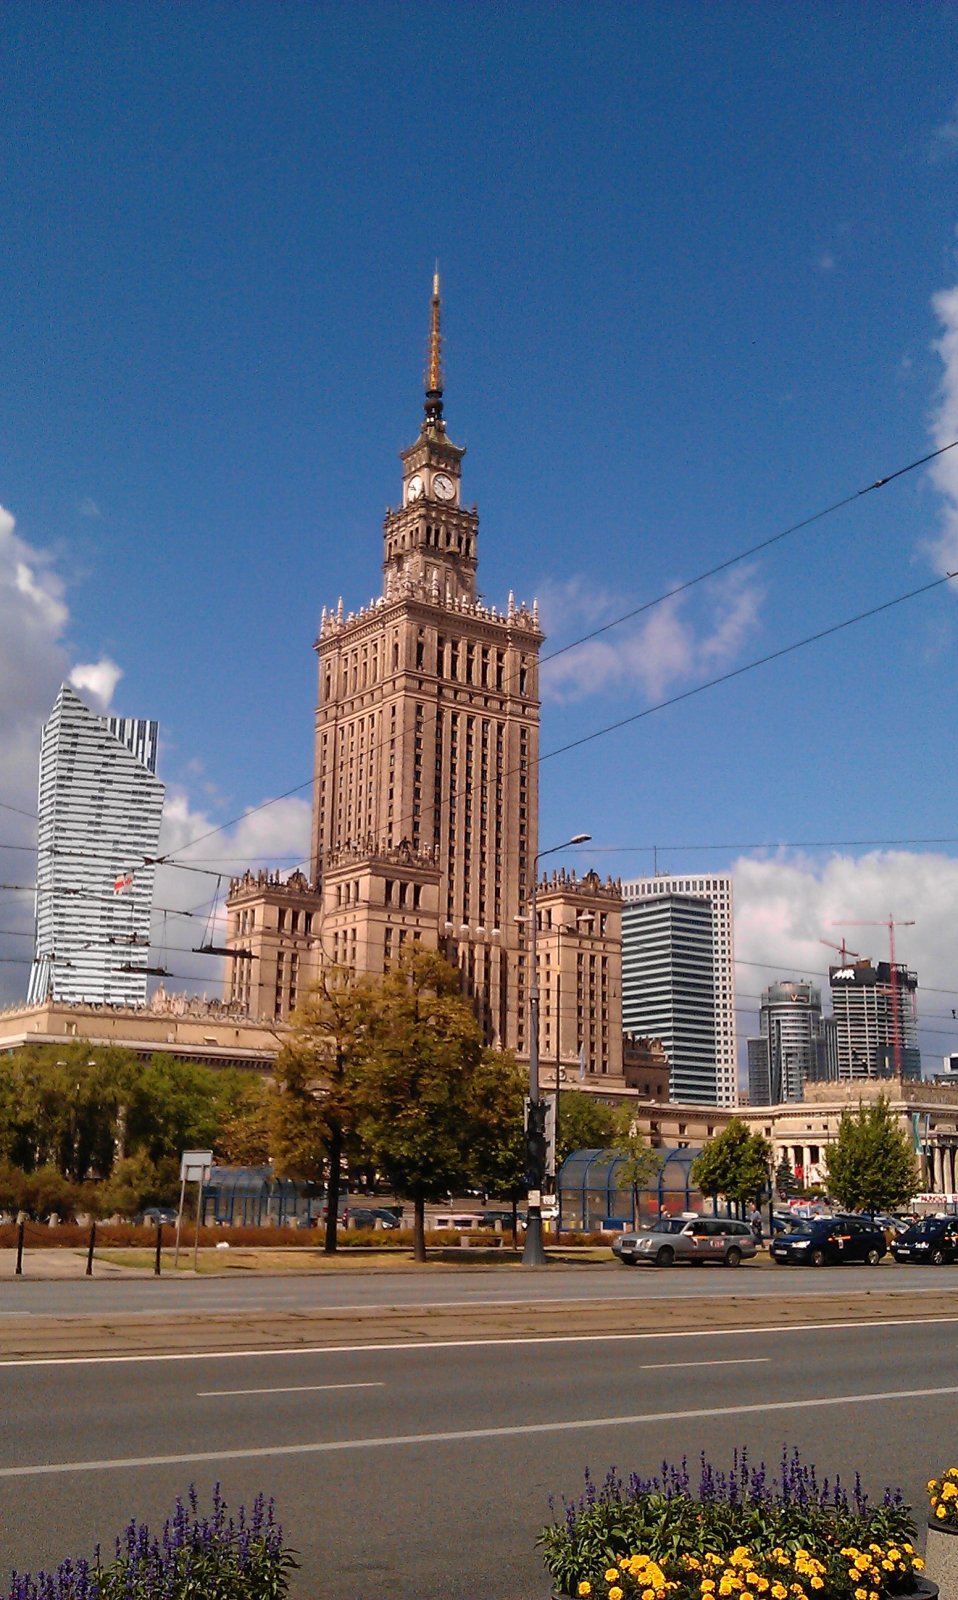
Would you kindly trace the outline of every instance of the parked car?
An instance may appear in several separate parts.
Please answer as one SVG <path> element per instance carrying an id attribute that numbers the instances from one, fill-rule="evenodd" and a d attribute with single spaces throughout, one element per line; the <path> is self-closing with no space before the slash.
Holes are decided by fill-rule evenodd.
<path id="1" fill-rule="evenodd" d="M 136 1225 L 175 1225 L 177 1218 L 177 1213 L 174 1209 L 159 1207 L 147 1207 L 134 1218 Z"/>
<path id="2" fill-rule="evenodd" d="M 743 1259 L 756 1255 L 758 1245 L 747 1223 L 729 1218 L 693 1216 L 662 1219 L 647 1231 L 619 1233 L 612 1243 L 612 1251 L 623 1264 L 636 1265 L 643 1262 L 661 1267 L 671 1266 L 679 1262 L 697 1265 L 707 1261 L 719 1262 L 729 1267 L 737 1267 Z"/>
<path id="3" fill-rule="evenodd" d="M 349 1228 L 369 1228 L 396 1229 L 402 1225 L 400 1219 L 395 1211 L 385 1208 L 349 1207 L 343 1211 L 343 1222 Z"/>
<path id="4" fill-rule="evenodd" d="M 477 1220 L 477 1225 L 481 1228 L 495 1228 L 497 1224 L 502 1226 L 503 1231 L 511 1231 L 513 1214 L 511 1210 L 490 1210 L 480 1214 Z M 517 1222 L 520 1229 L 525 1227 L 525 1212 L 517 1212 Z"/>
<path id="5" fill-rule="evenodd" d="M 929 1217 L 910 1227 L 892 1241 L 891 1250 L 896 1261 L 926 1263 L 937 1265 L 958 1260 L 958 1217 Z"/>
<path id="6" fill-rule="evenodd" d="M 795 1232 L 775 1239 L 770 1246 L 770 1257 L 779 1264 L 808 1264 L 816 1267 L 853 1262 L 866 1262 L 871 1265 L 879 1264 L 888 1251 L 884 1231 L 878 1224 L 867 1218 L 845 1215 L 821 1218 L 809 1222 Z"/>

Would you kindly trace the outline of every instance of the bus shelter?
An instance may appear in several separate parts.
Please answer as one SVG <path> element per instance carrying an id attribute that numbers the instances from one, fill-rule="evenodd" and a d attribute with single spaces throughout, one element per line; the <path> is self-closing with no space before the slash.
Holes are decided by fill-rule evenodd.
<path id="1" fill-rule="evenodd" d="M 664 1214 L 677 1215 L 685 1211 L 702 1211 L 707 1206 L 701 1193 L 691 1182 L 690 1169 L 701 1150 L 694 1148 L 663 1148 L 659 1152 L 664 1162 L 656 1178 L 636 1196 L 624 1178 L 626 1159 L 614 1150 L 588 1149 L 572 1152 L 563 1163 L 557 1178 L 560 1230 L 592 1232 L 648 1226 Z"/>
<path id="2" fill-rule="evenodd" d="M 234 1226 L 286 1226 L 303 1217 L 309 1220 L 311 1211 L 321 1204 L 312 1192 L 313 1186 L 275 1175 L 269 1166 L 224 1167 L 213 1166 L 203 1190 L 203 1222 Z"/>

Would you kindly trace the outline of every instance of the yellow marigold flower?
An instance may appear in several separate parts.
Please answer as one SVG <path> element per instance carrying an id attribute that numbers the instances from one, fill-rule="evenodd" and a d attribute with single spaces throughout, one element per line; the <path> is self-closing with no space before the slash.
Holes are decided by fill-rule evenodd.
<path id="1" fill-rule="evenodd" d="M 585 1600 L 585 1597 L 591 1596 L 592 1591 L 591 1584 L 587 1581 L 583 1581 L 578 1584 L 577 1594 Z"/>
<path id="2" fill-rule="evenodd" d="M 617 1586 L 612 1586 L 608 1592 L 608 1600 L 622 1600 L 623 1592 L 621 1588 Z"/>
<path id="3" fill-rule="evenodd" d="M 710 1578 L 703 1578 L 699 1586 L 701 1594 L 710 1594 L 714 1592 L 715 1588 L 715 1581 Z"/>
<path id="4" fill-rule="evenodd" d="M 922 1571 L 925 1566 L 925 1561 L 919 1557 L 915 1557 L 912 1563 L 913 1567 L 917 1571 Z M 911 1549 L 908 1545 L 906 1548 Z"/>
<path id="5" fill-rule="evenodd" d="M 617 1567 L 611 1567 L 604 1572 L 604 1577 L 607 1582 L 614 1582 L 619 1577 L 619 1573 Z"/>
<path id="6" fill-rule="evenodd" d="M 824 1588 L 824 1580 L 818 1575 L 816 1574 L 811 1577 L 811 1588 L 818 1590 Z"/>
<path id="7" fill-rule="evenodd" d="M 787 1588 L 779 1582 L 775 1582 L 771 1587 L 772 1600 L 787 1600 Z"/>
<path id="8" fill-rule="evenodd" d="M 936 1516 L 939 1519 L 944 1519 L 947 1515 L 947 1508 L 942 1504 L 937 1507 Z"/>
<path id="9" fill-rule="evenodd" d="M 854 1594 L 854 1600 L 868 1600 L 868 1592 L 863 1588 L 860 1587 L 855 1589 Z"/>

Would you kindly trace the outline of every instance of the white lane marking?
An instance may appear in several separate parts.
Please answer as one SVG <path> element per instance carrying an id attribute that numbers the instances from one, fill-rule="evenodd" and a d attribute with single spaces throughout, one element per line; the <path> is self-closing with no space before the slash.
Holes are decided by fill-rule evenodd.
<path id="1" fill-rule="evenodd" d="M 938 1388 L 889 1391 L 709 1408 L 702 1408 L 453 1431 L 314 1442 L 303 1444 L 256 1447 L 144 1457 L 65 1462 L 0 1468 L 0 1479 L 203 1464 L 213 1462 L 346 1452 L 396 1447 L 460 1443 L 504 1438 L 708 1419 L 733 1416 L 934 1398 L 958 1395 L 958 1385 Z"/>
<path id="2" fill-rule="evenodd" d="M 7 1368 L 244 1359 L 294 1356 L 475 1349 L 530 1345 L 617 1342 L 781 1335 L 795 1333 L 939 1325 L 958 1323 L 958 1315 L 927 1318 L 875 1319 L 820 1324 L 762 1325 L 737 1328 L 638 1332 L 634 1333 L 522 1336 L 500 1338 L 370 1343 L 345 1346 L 304 1346 L 269 1349 L 223 1350 L 70 1357 L 36 1357 L 0 1359 L 0 1369 Z"/>
<path id="3" fill-rule="evenodd" d="M 196 1397 L 247 1396 L 265 1394 L 274 1394 L 365 1389 L 385 1386 L 384 1382 L 369 1381 L 332 1384 L 323 1384 L 277 1387 L 270 1387 L 205 1391 L 198 1391 Z"/>
<path id="4" fill-rule="evenodd" d="M 769 1364 L 772 1358 L 749 1357 L 751 1358 L 734 1358 L 711 1360 L 704 1360 L 681 1362 L 665 1362 L 639 1365 L 638 1370 L 672 1370 L 678 1368 L 700 1368 L 742 1364 Z"/>

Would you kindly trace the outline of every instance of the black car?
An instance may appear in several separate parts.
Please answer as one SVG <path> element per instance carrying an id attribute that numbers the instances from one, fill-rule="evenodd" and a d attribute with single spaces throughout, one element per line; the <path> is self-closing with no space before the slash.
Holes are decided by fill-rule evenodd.
<path id="1" fill-rule="evenodd" d="M 147 1207 L 135 1217 L 136 1225 L 150 1225 L 154 1226 L 175 1224 L 177 1220 L 177 1211 L 171 1208 L 155 1207 Z"/>
<path id="2" fill-rule="evenodd" d="M 393 1230 L 401 1227 L 401 1220 L 395 1211 L 388 1208 L 371 1208 L 350 1206 L 343 1211 L 342 1216 L 346 1226 L 356 1229 L 364 1228 Z"/>
<path id="3" fill-rule="evenodd" d="M 817 1219 L 806 1224 L 797 1231 L 773 1240 L 769 1250 L 771 1258 L 779 1264 L 808 1264 L 816 1267 L 853 1262 L 865 1262 L 876 1266 L 888 1252 L 883 1230 L 868 1218 L 842 1215 L 834 1217 Z"/>
<path id="4" fill-rule="evenodd" d="M 897 1262 L 914 1262 L 938 1265 L 958 1259 L 958 1217 L 928 1217 L 909 1228 L 892 1241 L 892 1253 Z"/>

